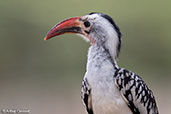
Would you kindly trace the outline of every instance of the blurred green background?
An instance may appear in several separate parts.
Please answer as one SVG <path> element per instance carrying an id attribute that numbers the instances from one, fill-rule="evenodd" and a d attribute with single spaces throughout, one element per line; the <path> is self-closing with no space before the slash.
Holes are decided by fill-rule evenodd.
<path id="1" fill-rule="evenodd" d="M 81 82 L 85 72 L 87 52 L 90 43 L 85 43 L 80 37 L 72 34 L 60 36 L 51 40 L 45 41 L 43 39 L 51 27 L 63 19 L 75 16 L 81 16 L 93 12 L 102 12 L 110 15 L 116 22 L 120 28 L 123 35 L 123 43 L 121 52 L 118 63 L 120 67 L 126 68 L 140 75 L 146 82 L 153 91 L 157 100 L 158 106 L 161 114 L 170 114 L 171 112 L 171 65 L 171 1 L 167 0 L 147 0 L 142 1 L 132 0 L 127 1 L 121 0 L 57 0 L 50 0 L 46 1 L 40 0 L 0 0 L 0 94 L 0 109 L 30 109 L 31 114 L 86 114 L 80 98 Z"/>

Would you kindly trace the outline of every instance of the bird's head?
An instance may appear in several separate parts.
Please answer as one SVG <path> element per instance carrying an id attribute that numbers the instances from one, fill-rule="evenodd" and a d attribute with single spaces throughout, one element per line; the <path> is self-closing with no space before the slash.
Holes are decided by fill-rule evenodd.
<path id="1" fill-rule="evenodd" d="M 90 41 L 91 45 L 94 45 L 105 46 L 105 48 L 109 50 L 110 54 L 116 59 L 119 53 L 121 45 L 121 33 L 117 25 L 116 25 L 111 17 L 105 14 L 101 13 L 94 13 L 94 12 L 84 16 L 80 16 L 72 18 L 67 19 L 59 23 L 52 28 L 44 39 L 45 40 L 47 40 L 55 36 L 61 35 L 67 33 L 74 33 L 80 35 L 86 40 Z"/>

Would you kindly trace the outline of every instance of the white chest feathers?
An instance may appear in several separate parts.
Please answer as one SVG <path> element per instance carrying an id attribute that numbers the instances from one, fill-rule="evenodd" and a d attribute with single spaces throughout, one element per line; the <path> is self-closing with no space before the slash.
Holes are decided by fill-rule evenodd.
<path id="1" fill-rule="evenodd" d="M 123 99 L 117 87 L 115 86 L 115 82 L 113 77 L 114 73 L 109 71 L 110 72 L 104 71 L 98 71 L 97 69 L 97 72 L 87 71 L 85 76 L 87 79 L 89 83 L 90 89 L 91 87 L 91 92 L 92 102 L 93 110 L 94 114 L 132 114 L 132 113 Z M 107 69 L 107 66 L 103 66 L 106 67 Z"/>
<path id="2" fill-rule="evenodd" d="M 87 67 L 87 71 L 84 78 L 87 78 L 87 80 L 91 89 L 92 105 L 94 114 L 132 114 L 132 113 L 123 99 L 118 89 L 115 84 L 115 81 L 114 76 L 115 70 L 113 65 L 111 62 L 110 58 L 104 53 L 100 53 L 100 52 L 95 54 L 95 52 L 93 55 L 93 50 L 90 49 L 89 52 L 90 52 L 89 54 Z M 100 50 L 103 51 L 103 50 L 104 49 Z"/>

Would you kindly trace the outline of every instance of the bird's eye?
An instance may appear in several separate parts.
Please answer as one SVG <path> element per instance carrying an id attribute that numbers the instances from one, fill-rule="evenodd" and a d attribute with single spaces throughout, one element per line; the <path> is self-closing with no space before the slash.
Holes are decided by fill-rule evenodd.
<path id="1" fill-rule="evenodd" d="M 89 21 L 85 21 L 84 24 L 85 27 L 90 27 L 90 22 Z"/>

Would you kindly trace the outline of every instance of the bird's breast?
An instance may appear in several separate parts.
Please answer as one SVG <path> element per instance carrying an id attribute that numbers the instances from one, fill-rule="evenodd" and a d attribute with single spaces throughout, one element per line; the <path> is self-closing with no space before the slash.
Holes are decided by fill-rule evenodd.
<path id="1" fill-rule="evenodd" d="M 87 71 L 85 76 L 87 79 L 89 83 L 91 90 L 92 101 L 93 109 L 94 114 L 132 114 L 130 110 L 125 102 L 122 97 L 118 89 L 115 85 L 115 81 L 114 76 L 115 71 L 112 65 L 108 64 L 109 65 L 104 65 L 99 68 L 101 69 L 89 70 Z"/>
<path id="2" fill-rule="evenodd" d="M 117 87 L 116 88 L 114 76 L 116 70 L 111 58 L 110 54 L 102 47 L 93 46 L 89 48 L 88 60 L 87 67 L 87 71 L 84 78 L 87 80 L 91 90 L 91 93 L 92 107 L 94 114 L 132 114 L 126 103 L 123 99 Z"/>

